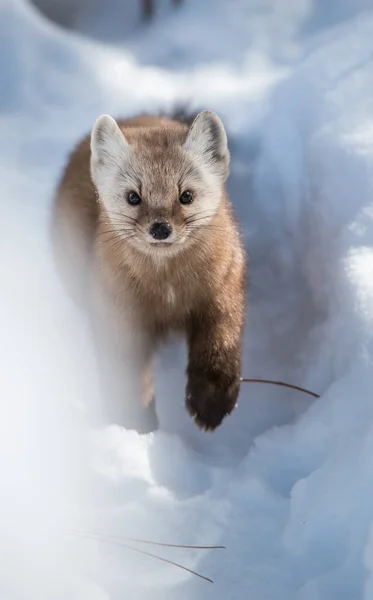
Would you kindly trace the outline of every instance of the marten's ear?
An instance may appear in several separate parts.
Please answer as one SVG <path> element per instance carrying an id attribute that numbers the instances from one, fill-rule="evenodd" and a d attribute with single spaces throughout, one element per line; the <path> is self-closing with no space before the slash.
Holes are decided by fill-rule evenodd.
<path id="1" fill-rule="evenodd" d="M 225 180 L 229 174 L 230 155 L 228 145 L 227 137 L 224 126 L 220 118 L 214 112 L 208 111 L 203 111 L 197 115 L 192 124 L 184 144 L 184 148 L 195 155 L 209 166 Z"/>
<path id="2" fill-rule="evenodd" d="M 108 115 L 101 115 L 96 121 L 92 129 L 90 146 L 91 150 L 91 159 L 90 163 L 92 179 L 98 189 L 106 184 L 111 178 L 117 174 L 119 168 L 127 158 L 130 150 L 130 147 L 124 135 L 113 118 Z"/>

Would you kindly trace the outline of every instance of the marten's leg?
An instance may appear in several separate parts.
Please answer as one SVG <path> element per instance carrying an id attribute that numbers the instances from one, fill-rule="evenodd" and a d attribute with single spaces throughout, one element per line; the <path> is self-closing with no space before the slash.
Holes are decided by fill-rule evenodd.
<path id="1" fill-rule="evenodd" d="M 129 429 L 133 429 L 141 433 L 148 433 L 158 429 L 158 420 L 156 415 L 152 372 L 153 350 L 150 341 L 144 335 L 140 341 L 138 336 L 132 337 L 127 335 L 126 343 L 114 343 L 118 340 L 107 340 L 106 344 L 101 341 L 98 350 L 98 360 L 102 390 L 103 413 L 106 420 L 111 423 L 115 423 Z"/>
<path id="2" fill-rule="evenodd" d="M 226 312 L 221 310 L 221 306 L 217 306 L 215 311 L 213 306 L 207 307 L 205 314 L 201 313 L 191 319 L 187 333 L 189 348 L 189 362 L 187 371 L 188 379 L 186 391 L 186 405 L 189 412 L 199 427 L 206 430 L 213 430 L 219 426 L 223 420 L 235 407 L 240 389 L 242 343 L 244 322 L 244 312 L 243 299 L 236 298 L 236 305 Z"/>
<path id="3" fill-rule="evenodd" d="M 158 429 L 158 421 L 155 409 L 153 374 L 153 360 L 155 349 L 155 342 L 151 335 L 142 325 L 140 320 L 128 317 L 128 312 L 122 309 L 117 309 L 106 302 L 106 311 L 96 311 L 93 317 L 93 327 L 99 373 L 102 389 L 103 414 L 106 421 L 120 425 L 128 429 L 134 429 L 140 433 L 147 433 Z"/>

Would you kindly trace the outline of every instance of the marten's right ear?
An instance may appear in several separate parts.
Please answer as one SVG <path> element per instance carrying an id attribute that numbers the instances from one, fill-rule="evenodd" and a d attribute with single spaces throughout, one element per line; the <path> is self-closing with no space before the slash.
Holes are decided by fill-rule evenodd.
<path id="1" fill-rule="evenodd" d="M 98 189 L 105 187 L 105 184 L 110 184 L 111 179 L 118 173 L 118 167 L 122 166 L 130 151 L 130 147 L 124 135 L 113 118 L 108 115 L 101 115 L 96 121 L 92 129 L 90 146 L 91 150 L 91 157 L 90 166 L 92 179 Z"/>

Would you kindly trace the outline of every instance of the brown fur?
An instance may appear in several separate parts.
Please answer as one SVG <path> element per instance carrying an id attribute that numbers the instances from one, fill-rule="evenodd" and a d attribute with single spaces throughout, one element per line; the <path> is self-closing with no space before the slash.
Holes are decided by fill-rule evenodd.
<path id="1" fill-rule="evenodd" d="M 128 389 L 133 398 L 140 397 L 142 402 L 130 402 L 129 409 L 121 414 L 122 424 L 145 432 L 157 428 L 153 399 L 152 366 L 154 352 L 161 341 L 172 331 L 186 336 L 189 349 L 189 360 L 187 372 L 186 406 L 198 426 L 204 429 L 215 429 L 235 406 L 240 388 L 241 360 L 245 305 L 245 277 L 246 257 L 225 186 L 222 192 L 223 198 L 215 214 L 207 225 L 196 230 L 192 241 L 176 253 L 157 260 L 154 252 L 144 253 L 118 236 L 103 203 L 99 202 L 90 173 L 90 141 L 87 135 L 72 152 L 58 187 L 53 210 L 52 231 L 57 264 L 62 276 L 75 298 L 89 308 L 103 376 L 103 389 L 109 404 L 109 394 L 116 408 Z M 166 200 L 162 205 L 150 203 L 138 212 L 138 222 L 167 218 L 171 211 L 174 227 L 183 227 L 184 207 L 174 200 L 173 178 L 183 167 L 174 148 L 185 141 L 190 125 L 164 117 L 140 116 L 132 119 L 116 121 L 143 163 L 162 161 L 163 171 L 154 169 L 143 185 L 142 194 L 150 196 L 156 188 Z M 133 373 L 139 374 L 131 387 L 124 374 L 124 365 L 131 367 Z M 182 174 L 192 180 L 199 177 L 198 171 Z M 138 407 L 144 405 L 144 416 Z"/>

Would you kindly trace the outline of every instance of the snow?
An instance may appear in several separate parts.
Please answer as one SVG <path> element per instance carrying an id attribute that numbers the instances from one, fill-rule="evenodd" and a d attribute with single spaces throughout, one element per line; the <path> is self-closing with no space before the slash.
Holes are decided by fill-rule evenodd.
<path id="1" fill-rule="evenodd" d="M 188 0 L 176 10 L 165 1 L 153 24 L 136 25 L 132 7 L 122 33 L 119 24 L 128 3 L 109 1 L 79 3 L 79 16 L 67 30 L 46 19 L 28 0 L 2 0 L 0 7 L 0 126 L 2 145 L 0 151 L 1 394 L 0 445 L 0 598 L 6 600 L 102 600 L 122 598 L 156 599 L 365 600 L 373 599 L 373 172 L 373 11 L 370 0 L 300 0 L 233 0 Z M 216 110 L 226 122 L 232 150 L 232 171 L 229 185 L 249 251 L 251 288 L 245 342 L 243 375 L 285 380 L 314 390 L 322 396 L 317 401 L 293 391 L 244 383 L 238 408 L 213 435 L 198 431 L 183 407 L 185 347 L 171 345 L 160 357 L 157 373 L 157 393 L 161 430 L 145 437 L 115 426 L 106 428 L 92 419 L 90 409 L 98 400 L 94 358 L 85 316 L 69 301 L 54 271 L 47 223 L 53 190 L 69 149 L 101 113 L 130 115 L 142 110 L 166 109 L 181 101 Z M 129 551 L 119 545 L 71 535 L 76 529 L 183 544 L 224 545 L 227 549 L 210 551 L 144 547 L 214 579 L 213 585 L 175 567 Z M 67 12 L 72 3 L 65 4 L 64 24 L 72 22 Z"/>

